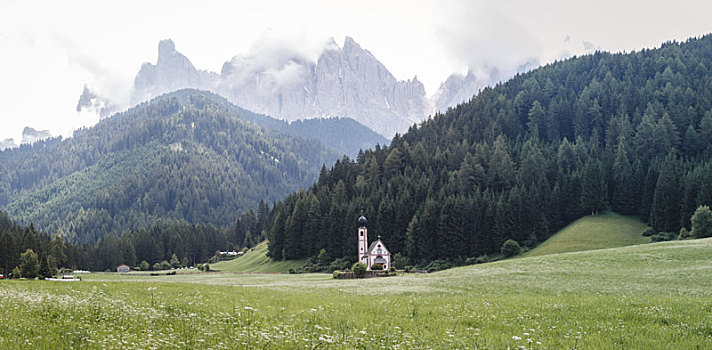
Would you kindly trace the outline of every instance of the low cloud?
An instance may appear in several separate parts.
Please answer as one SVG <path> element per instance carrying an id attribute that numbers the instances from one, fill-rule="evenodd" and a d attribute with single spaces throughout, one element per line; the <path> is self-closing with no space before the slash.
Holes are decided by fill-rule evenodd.
<path id="1" fill-rule="evenodd" d="M 483 1 L 458 1 L 447 4 L 443 18 L 447 20 L 439 25 L 437 29 L 437 34 L 448 53 L 462 65 L 466 66 L 479 76 L 485 75 L 489 77 L 490 72 L 495 71 L 502 73 L 514 73 L 523 67 L 538 63 L 543 49 L 543 45 L 538 38 L 523 25 L 498 9 Z"/>
<path id="2" fill-rule="evenodd" d="M 303 66 L 309 63 L 314 63 L 327 46 L 328 40 L 309 38 L 302 34 L 279 34 L 272 31 L 266 31 L 254 41 L 252 46 L 246 53 L 233 57 L 223 68 L 222 75 L 236 75 L 244 77 L 263 75 L 280 83 L 292 83 L 297 81 L 301 78 Z"/>
<path id="3" fill-rule="evenodd" d="M 101 63 L 85 52 L 71 39 L 54 32 L 52 35 L 55 41 L 67 54 L 70 65 L 74 65 L 85 71 L 88 79 L 85 84 L 101 103 L 115 105 L 124 107 L 128 106 L 133 82 L 119 72 Z M 81 91 L 77 91 L 77 95 L 81 94 Z"/>

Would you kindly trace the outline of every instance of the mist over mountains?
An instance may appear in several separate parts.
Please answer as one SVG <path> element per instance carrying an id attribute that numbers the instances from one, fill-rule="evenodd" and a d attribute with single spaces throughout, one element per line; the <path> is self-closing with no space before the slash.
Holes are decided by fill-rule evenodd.
<path id="1" fill-rule="evenodd" d="M 147 62 L 142 65 L 134 80 L 131 102 L 134 105 L 165 93 L 184 88 L 192 88 L 208 90 L 221 95 L 241 107 L 291 122 L 302 119 L 333 117 L 351 118 L 388 138 L 407 129 L 437 111 L 443 111 L 469 99 L 484 87 L 493 85 L 518 73 L 536 67 L 539 62 L 528 62 L 512 73 L 493 69 L 481 72 L 468 71 L 467 75 L 452 74 L 431 98 L 427 98 L 424 86 L 417 77 L 407 80 L 398 80 L 371 52 L 361 47 L 352 37 L 346 37 L 342 47 L 331 38 L 315 59 L 293 49 L 285 49 L 263 45 L 245 55 L 239 55 L 224 63 L 220 73 L 197 69 L 188 58 L 177 50 L 173 41 L 168 39 L 159 42 L 156 64 Z M 103 100 L 85 86 L 76 110 L 93 110 L 103 117 L 119 109 L 109 101 Z"/>
<path id="2" fill-rule="evenodd" d="M 369 52 L 363 49 L 351 38 L 347 37 L 342 49 L 332 39 L 315 63 L 297 53 L 263 56 L 257 55 L 237 56 L 224 64 L 220 74 L 198 70 L 186 57 L 176 50 L 172 40 L 163 40 L 159 43 L 157 64 L 146 63 L 142 66 L 135 79 L 131 103 L 137 103 L 163 93 L 182 88 L 197 88 L 212 91 L 226 97 L 232 102 L 246 109 L 291 121 L 306 118 L 337 116 L 351 118 L 387 137 L 406 130 L 409 126 L 422 120 L 428 114 L 429 108 L 423 84 L 415 78 L 407 81 L 399 81 Z"/>

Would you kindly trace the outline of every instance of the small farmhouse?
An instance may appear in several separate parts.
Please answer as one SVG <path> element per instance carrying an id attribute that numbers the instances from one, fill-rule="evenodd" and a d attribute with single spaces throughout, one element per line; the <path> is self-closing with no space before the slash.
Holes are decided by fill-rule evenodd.
<path id="1" fill-rule="evenodd" d="M 379 235 L 377 240 L 368 245 L 368 231 L 366 227 L 367 223 L 367 219 L 362 215 L 358 220 L 358 245 L 357 249 L 358 257 L 358 261 L 364 263 L 369 271 L 378 269 L 387 270 L 391 268 L 391 257 L 389 251 L 381 240 Z"/>
<path id="2" fill-rule="evenodd" d="M 126 265 L 119 265 L 117 268 L 117 272 L 120 273 L 126 273 L 130 272 L 130 267 Z"/>

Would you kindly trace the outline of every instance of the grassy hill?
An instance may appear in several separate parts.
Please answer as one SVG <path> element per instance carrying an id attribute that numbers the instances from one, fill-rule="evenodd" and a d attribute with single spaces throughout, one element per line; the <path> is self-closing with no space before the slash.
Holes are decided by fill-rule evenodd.
<path id="1" fill-rule="evenodd" d="M 587 216 L 568 225 L 531 251 L 527 252 L 524 256 L 534 256 L 599 249 L 620 247 L 648 243 L 651 239 L 642 236 L 642 232 L 646 229 L 647 225 L 635 217 L 625 216 L 612 212 L 607 212 L 594 216 Z"/>
<path id="2" fill-rule="evenodd" d="M 306 260 L 278 261 L 274 261 L 267 257 L 267 241 L 259 244 L 242 256 L 230 261 L 224 261 L 211 265 L 211 269 L 223 272 L 250 272 L 273 273 L 288 273 L 290 268 L 295 269 L 304 265 Z"/>

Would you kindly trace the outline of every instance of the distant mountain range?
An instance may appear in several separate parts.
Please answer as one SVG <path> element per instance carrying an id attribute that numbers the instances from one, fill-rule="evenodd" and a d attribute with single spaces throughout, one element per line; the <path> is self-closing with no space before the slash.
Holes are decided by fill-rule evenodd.
<path id="1" fill-rule="evenodd" d="M 346 37 L 342 48 L 332 38 L 316 61 L 312 61 L 295 53 L 282 55 L 275 59 L 266 59 L 257 54 L 236 56 L 224 64 L 220 73 L 198 70 L 187 57 L 176 50 L 172 40 L 162 40 L 158 46 L 158 58 L 156 63 L 144 63 L 135 78 L 131 100 L 133 104 L 148 100 L 161 94 L 184 88 L 194 88 L 212 91 L 227 98 L 236 105 L 253 111 L 289 121 L 300 119 L 332 117 L 351 118 L 390 139 L 395 133 L 403 133 L 412 125 L 422 121 L 435 111 L 443 111 L 469 99 L 481 89 L 506 79 L 518 72 L 500 72 L 495 70 L 479 75 L 469 72 L 464 76 L 455 73 L 443 83 L 435 95 L 429 99 L 426 95 L 423 84 L 416 78 L 404 81 L 397 80 L 373 54 L 363 48 L 350 37 Z M 118 109 L 110 101 L 100 99 L 86 86 L 78 102 L 77 110 L 84 108 L 97 111 L 104 116 Z M 522 66 L 522 71 L 534 67 L 530 64 Z"/>

